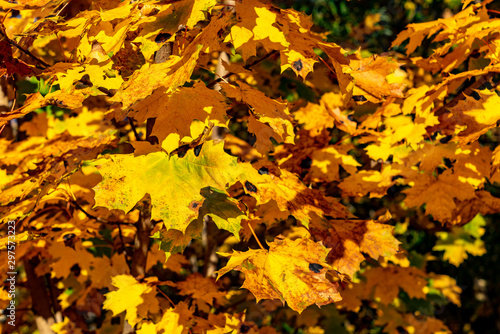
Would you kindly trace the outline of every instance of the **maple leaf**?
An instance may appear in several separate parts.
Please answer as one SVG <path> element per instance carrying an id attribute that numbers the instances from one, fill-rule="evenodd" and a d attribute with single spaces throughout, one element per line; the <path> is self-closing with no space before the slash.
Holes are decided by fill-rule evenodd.
<path id="1" fill-rule="evenodd" d="M 302 54 L 294 50 L 289 50 L 291 51 L 281 53 L 281 57 L 282 63 L 281 70 L 282 72 L 290 67 L 297 75 L 300 75 L 304 80 L 309 73 L 313 71 L 313 67 L 317 60 L 304 57 Z"/>
<path id="2" fill-rule="evenodd" d="M 456 280 L 449 276 L 445 275 L 438 275 L 430 272 L 429 276 L 430 280 L 429 282 L 432 288 L 439 290 L 443 295 L 456 305 L 460 307 L 461 305 L 460 295 L 463 289 L 456 285 Z"/>
<path id="3" fill-rule="evenodd" d="M 381 302 L 387 305 L 393 301 L 398 296 L 400 288 L 407 292 L 410 298 L 425 298 L 425 293 L 423 288 L 427 285 L 426 276 L 424 272 L 415 267 L 404 267 L 390 266 L 386 267 L 382 267 L 372 268 L 363 274 L 368 279 L 365 287 L 365 291 L 372 291 L 373 288 L 376 297 L 380 298 Z"/>
<path id="4" fill-rule="evenodd" d="M 184 250 L 193 239 L 200 239 L 203 228 L 202 221 L 198 219 L 189 224 L 185 231 L 183 233 L 177 229 L 171 229 L 158 231 L 154 233 L 151 237 L 159 240 L 159 250 L 164 251 L 165 253 L 166 260 L 169 260 L 171 255 L 177 253 L 182 253 Z"/>
<path id="5" fill-rule="evenodd" d="M 93 95 L 103 95 L 103 88 L 109 91 L 119 89 L 124 81 L 117 71 L 113 69 L 113 64 L 110 60 L 103 64 L 85 64 L 81 66 L 73 66 L 70 68 L 64 70 L 64 72 L 57 71 L 57 80 L 55 80 L 60 86 L 62 91 L 67 92 L 84 88 Z M 52 70 L 56 70 L 55 65 Z"/>
<path id="6" fill-rule="evenodd" d="M 72 267 L 77 263 L 84 275 L 90 271 L 91 259 L 88 252 L 80 246 L 81 244 L 77 245 L 74 249 L 67 247 L 62 243 L 55 242 L 51 245 L 48 250 L 49 254 L 53 256 L 51 268 L 52 267 L 51 273 L 50 273 L 52 277 L 65 277 L 69 276 Z"/>
<path id="7" fill-rule="evenodd" d="M 249 219 L 239 205 L 238 201 L 232 199 L 224 192 L 211 188 L 203 188 L 200 192 L 205 199 L 201 208 L 199 217 L 200 221 L 204 216 L 210 216 L 214 222 L 219 228 L 224 229 L 234 234 L 238 239 L 242 219 Z"/>
<path id="8" fill-rule="evenodd" d="M 365 259 L 363 252 L 375 259 L 381 257 L 389 257 L 395 254 L 398 250 L 399 241 L 392 234 L 393 227 L 388 225 L 383 224 L 391 218 L 391 214 L 388 212 L 384 215 L 380 216 L 377 221 L 372 220 L 366 221 L 354 220 L 314 221 L 310 229 L 311 234 L 318 240 L 320 240 L 328 247 L 332 249 L 328 255 L 328 259 L 339 272 L 344 273 L 352 277 L 355 272 L 360 269 L 360 265 Z"/>
<path id="9" fill-rule="evenodd" d="M 250 57 L 256 54 L 256 48 L 259 41 L 267 50 L 276 49 L 278 50 L 285 49 L 289 44 L 284 34 L 275 24 L 277 18 L 277 14 L 257 1 L 253 0 L 249 0 L 241 3 L 236 3 L 235 9 L 237 16 L 241 21 L 232 27 L 230 32 L 224 41 L 226 43 L 231 42 L 235 49 L 241 49 L 243 59 L 246 60 Z"/>
<path id="10" fill-rule="evenodd" d="M 294 113 L 294 117 L 299 123 L 304 124 L 304 129 L 310 131 L 312 136 L 320 134 L 324 129 L 329 128 L 333 128 L 334 122 L 334 118 L 321 103 L 320 105 L 309 102 L 306 107 L 300 109 Z M 335 93 L 328 93 L 333 95 Z"/>
<path id="11" fill-rule="evenodd" d="M 294 116 L 299 122 L 304 124 L 304 129 L 309 130 L 311 135 L 314 136 L 319 135 L 325 128 L 333 128 L 333 125 L 350 134 L 354 133 L 356 129 L 356 123 L 348 119 L 348 117 L 341 113 L 340 108 L 344 107 L 342 95 L 334 92 L 329 92 L 322 96 L 319 105 L 311 103 L 308 103 L 306 107 L 300 109 L 294 113 Z"/>
<path id="12" fill-rule="evenodd" d="M 186 296 L 190 296 L 197 302 L 198 308 L 204 311 L 210 311 L 210 306 L 214 306 L 215 302 L 220 305 L 224 304 L 226 300 L 225 297 L 226 293 L 220 290 L 213 278 L 207 278 L 198 273 L 187 276 L 187 280 L 176 283 L 169 283 L 169 285 L 177 288 L 180 290 L 180 294 Z"/>
<path id="13" fill-rule="evenodd" d="M 37 92 L 29 95 L 23 106 L 9 113 L 4 114 L 0 114 L 0 124 L 2 124 L 13 119 L 21 117 L 37 109 L 52 105 L 62 108 L 73 109 L 81 107 L 83 102 L 89 94 L 82 90 L 70 93 L 59 90 L 58 91 L 52 92 L 44 96 Z"/>
<path id="14" fill-rule="evenodd" d="M 6 75 L 10 76 L 17 73 L 23 76 L 29 75 L 32 71 L 26 63 L 18 59 L 13 57 L 12 50 L 11 46 L 7 40 L 3 39 L 0 43 L 0 69 L 0 76 L 2 77 Z M 2 28 L 5 29 L 2 24 Z"/>
<path id="15" fill-rule="evenodd" d="M 218 278 L 233 269 L 242 271 L 245 275 L 245 281 L 242 287 L 251 291 L 258 301 L 265 298 L 270 299 L 279 299 L 285 304 L 285 300 L 291 308 L 300 313 L 308 306 L 314 304 L 320 306 L 342 300 L 334 284 L 327 280 L 326 275 L 328 264 L 324 261 L 329 250 L 320 244 L 316 243 L 309 239 L 300 238 L 295 240 L 283 239 L 278 238 L 277 241 L 269 243 L 269 250 L 251 250 L 244 252 L 234 251 L 227 265 L 218 271 Z M 226 256 L 231 254 L 220 254 Z"/>
<path id="16" fill-rule="evenodd" d="M 347 217 L 351 215 L 344 206 L 339 203 L 336 199 L 326 196 L 321 192 L 316 189 L 311 189 L 305 186 L 297 176 L 285 170 L 281 170 L 281 176 L 269 175 L 262 175 L 262 179 L 252 183 L 245 182 L 245 187 L 249 194 L 256 198 L 259 204 L 263 204 L 272 200 L 276 201 L 278 208 L 282 211 L 287 211 L 297 219 L 302 224 L 307 227 L 310 221 L 326 216 L 337 217 Z"/>
<path id="17" fill-rule="evenodd" d="M 189 308 L 187 303 L 181 300 L 174 308 L 170 308 L 165 311 L 162 316 L 161 320 L 155 325 L 156 331 L 145 332 L 148 333 L 156 333 L 160 334 L 162 333 L 167 334 L 171 333 L 180 334 L 185 334 L 189 333 L 189 328 L 193 326 L 195 321 L 192 308 Z"/>
<path id="18" fill-rule="evenodd" d="M 78 334 L 82 333 L 82 330 L 79 328 L 75 326 L 77 325 L 73 322 L 70 322 L 70 318 L 65 318 L 64 321 L 57 323 L 53 324 L 50 328 L 52 330 L 56 333 L 65 334 L 69 334 L 73 333 Z"/>
<path id="19" fill-rule="evenodd" d="M 176 88 L 183 85 L 190 78 L 196 64 L 201 49 L 199 47 L 190 54 L 186 54 L 182 57 L 176 56 L 172 56 L 165 62 L 158 64 L 146 64 L 139 70 L 134 72 L 127 82 L 123 83 L 111 100 L 117 102 L 121 102 L 124 109 L 128 108 L 136 102 L 149 96 L 156 89 L 160 87 L 166 87 L 166 93 L 170 93 L 174 92 Z"/>
<path id="20" fill-rule="evenodd" d="M 353 95 L 364 95 L 369 101 L 378 102 L 382 99 L 388 96 L 403 98 L 402 90 L 404 86 L 396 83 L 388 83 L 386 78 L 400 67 L 395 61 L 385 57 L 374 57 L 360 60 L 351 60 L 348 67 L 345 68 L 344 73 L 350 75 L 354 80 L 356 87 L 359 88 L 359 92 L 354 90 Z"/>
<path id="21" fill-rule="evenodd" d="M 447 333 L 451 333 L 448 327 L 444 324 L 442 320 L 434 318 L 426 317 L 428 318 L 418 318 L 412 314 L 405 314 L 405 318 L 409 325 L 407 328 L 414 328 L 419 333 L 428 334 L 441 333 L 439 334 Z"/>
<path id="22" fill-rule="evenodd" d="M 457 132 L 456 137 L 461 144 L 466 144 L 476 140 L 490 129 L 496 127 L 497 123 L 500 119 L 500 114 L 498 110 L 500 107 L 500 97 L 493 91 L 485 90 L 476 92 L 479 96 L 479 101 L 470 96 L 465 96 L 465 101 L 459 101 L 457 105 L 450 109 L 450 114 L 443 117 L 442 126 L 456 126 Z M 467 129 L 459 130 L 462 126 L 466 126 Z"/>
<path id="23" fill-rule="evenodd" d="M 145 156 L 121 155 L 114 155 L 107 159 L 102 159 L 92 162 L 104 179 L 94 189 L 96 193 L 96 206 L 104 206 L 111 209 L 118 209 L 129 212 L 146 193 L 150 194 L 152 206 L 152 219 L 163 220 L 164 226 L 168 229 L 175 229 L 184 232 L 191 221 L 197 217 L 204 198 L 200 193 L 201 188 L 212 187 L 221 191 L 238 181 L 247 182 L 262 179 L 257 171 L 248 163 L 237 163 L 236 158 L 228 155 L 223 151 L 223 143 L 215 144 L 210 141 L 204 144 L 198 155 L 191 149 L 182 159 L 175 155 L 170 157 L 162 152 L 151 153 Z M 237 231 L 239 227 L 233 226 L 230 230 Z"/>
<path id="24" fill-rule="evenodd" d="M 484 219 L 481 215 L 478 215 L 463 227 L 453 227 L 451 232 L 438 232 L 436 233 L 438 240 L 433 248 L 436 251 L 444 251 L 443 258 L 444 260 L 448 260 L 452 265 L 459 266 L 469 255 L 480 256 L 486 253 L 484 242 L 480 239 L 485 231 L 483 227 L 486 223 Z"/>
<path id="25" fill-rule="evenodd" d="M 160 143 L 170 136 L 169 140 L 168 151 L 172 151 L 178 147 L 180 143 L 190 134 L 190 127 L 193 121 L 198 120 L 205 123 L 211 122 L 215 125 L 222 127 L 227 126 L 226 104 L 222 95 L 215 91 L 208 89 L 203 83 L 199 82 L 192 87 L 182 87 L 174 91 L 170 91 L 164 87 L 157 89 L 154 93 L 143 100 L 131 106 L 127 115 L 136 119 L 139 123 L 143 123 L 147 118 L 156 118 L 151 135 L 157 137 Z M 176 118 L 176 122 L 171 121 Z"/>
<path id="26" fill-rule="evenodd" d="M 109 292 L 106 296 L 103 307 L 106 309 L 111 310 L 115 316 L 125 311 L 126 313 L 125 318 L 133 327 L 143 318 L 147 318 L 149 313 L 155 314 L 160 311 L 158 301 L 156 298 L 156 288 L 146 283 L 140 283 L 133 277 L 129 275 L 119 275 L 112 278 L 112 284 L 119 290 Z"/>
<path id="27" fill-rule="evenodd" d="M 386 195 L 387 189 L 397 182 L 394 177 L 401 174 L 406 168 L 400 170 L 398 164 L 394 164 L 390 165 L 385 165 L 382 167 L 382 171 L 370 170 L 362 170 L 345 178 L 338 186 L 342 190 L 344 195 L 349 196 L 366 196 L 369 192 L 369 197 L 379 198 Z"/>
<path id="28" fill-rule="evenodd" d="M 294 143 L 294 134 L 293 127 L 287 104 L 281 101 L 271 99 L 262 92 L 240 81 L 237 86 L 226 84 L 221 85 L 227 96 L 248 104 L 252 109 L 252 113 L 257 121 L 268 125 L 274 133 L 274 138 L 278 138 L 279 142 Z M 259 136 L 256 140 L 260 143 L 266 141 L 256 147 L 258 149 L 262 147 L 266 148 L 269 147 L 265 142 L 269 142 L 270 138 L 270 131 L 259 131 L 259 134 L 268 136 L 263 138 Z M 258 129 L 256 122 L 252 123 L 252 129 Z M 264 150 L 259 153 L 266 153 Z"/>
<path id="29" fill-rule="evenodd" d="M 426 202 L 426 214 L 430 214 L 437 220 L 444 222 L 450 220 L 452 216 L 452 212 L 456 207 L 454 199 L 456 198 L 461 201 L 468 200 L 475 197 L 474 187 L 466 182 L 461 182 L 458 176 L 453 174 L 449 169 L 436 178 L 427 174 L 420 174 L 416 176 L 415 182 L 413 188 L 402 191 L 407 195 L 405 202 L 409 207 L 419 207 Z"/>
<path id="30" fill-rule="evenodd" d="M 349 150 L 350 146 L 344 146 L 340 148 L 330 147 L 319 150 L 314 150 L 311 157 L 312 161 L 311 170 L 310 174 L 313 181 L 322 181 L 331 182 L 339 179 L 339 167 L 341 166 L 350 174 L 354 174 L 358 171 L 356 167 L 361 166 L 354 158 L 354 157 L 347 154 L 347 150 Z"/>
<path id="31" fill-rule="evenodd" d="M 496 182 L 500 184 L 500 147 L 499 145 L 494 151 L 492 155 L 492 160 L 491 177 L 490 179 L 492 183 Z"/>

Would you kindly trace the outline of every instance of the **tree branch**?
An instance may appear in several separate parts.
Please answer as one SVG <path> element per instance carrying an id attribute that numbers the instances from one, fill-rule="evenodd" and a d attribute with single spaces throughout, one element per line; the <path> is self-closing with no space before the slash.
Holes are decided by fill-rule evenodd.
<path id="1" fill-rule="evenodd" d="M 35 65 L 35 66 L 40 69 L 45 69 L 49 67 L 50 67 L 50 65 L 30 52 L 30 51 L 26 49 L 21 46 L 16 42 L 10 39 L 9 38 L 4 31 L 3 26 L 2 24 L 2 29 L 0 29 L 0 33 L 6 40 L 9 44 L 15 47 L 35 60 L 40 64 L 44 66 L 37 65 L 39 64 Z"/>

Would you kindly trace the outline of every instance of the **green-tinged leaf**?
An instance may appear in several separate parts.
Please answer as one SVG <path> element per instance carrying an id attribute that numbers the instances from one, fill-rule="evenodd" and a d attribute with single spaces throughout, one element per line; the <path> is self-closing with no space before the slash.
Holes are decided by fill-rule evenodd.
<path id="1" fill-rule="evenodd" d="M 175 229 L 163 230 L 157 232 L 151 237 L 159 240 L 159 249 L 165 252 L 166 257 L 165 262 L 173 254 L 178 253 L 182 253 L 184 250 L 193 239 L 200 239 L 203 228 L 203 220 L 196 220 L 189 224 L 184 234 L 180 231 Z"/>
<path id="2" fill-rule="evenodd" d="M 102 206 L 112 209 L 120 209 L 128 213 L 145 194 L 150 194 L 152 205 L 152 219 L 163 220 L 164 226 L 168 229 L 175 229 L 184 232 L 191 221 L 197 218 L 203 199 L 200 190 L 206 187 L 222 190 L 238 181 L 244 182 L 248 179 L 255 180 L 261 179 L 258 173 L 249 163 L 238 163 L 236 158 L 224 153 L 222 143 L 205 142 L 197 157 L 192 149 L 182 158 L 175 156 L 170 157 L 162 152 L 156 152 L 136 157 L 132 154 L 126 155 L 112 155 L 107 159 L 101 159 L 93 162 L 103 177 L 102 181 L 94 187 L 95 193 L 96 206 Z M 231 232 L 235 233 L 235 227 L 230 227 Z M 211 204 L 212 209 L 216 204 Z"/>
<path id="3" fill-rule="evenodd" d="M 213 188 L 205 188 L 201 190 L 202 197 L 206 197 L 200 210 L 200 221 L 206 215 L 210 216 L 214 222 L 220 229 L 224 229 L 234 234 L 237 239 L 239 239 L 239 231 L 241 228 L 241 219 L 249 219 L 245 214 L 238 206 L 238 201 L 235 200 L 228 197 L 226 193 Z"/>

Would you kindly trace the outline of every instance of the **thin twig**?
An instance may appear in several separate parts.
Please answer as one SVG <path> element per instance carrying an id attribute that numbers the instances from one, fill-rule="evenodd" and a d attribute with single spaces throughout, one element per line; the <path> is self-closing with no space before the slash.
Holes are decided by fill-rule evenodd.
<path id="1" fill-rule="evenodd" d="M 130 259 L 126 251 L 125 243 L 124 241 L 123 234 L 121 229 L 121 225 L 118 225 L 119 233 L 120 240 L 123 251 L 128 260 Z"/>
<path id="2" fill-rule="evenodd" d="M 12 40 L 4 33 L 3 29 L 0 29 L 0 34 L 5 37 L 6 41 L 13 46 L 14 46 L 37 61 L 40 64 L 44 66 L 39 67 L 39 65 L 34 65 L 38 68 L 45 69 L 49 67 L 50 67 L 50 65 L 30 52 L 30 51 L 26 49 L 21 46 L 16 42 Z"/>
<path id="3" fill-rule="evenodd" d="M 336 78 L 337 76 L 337 75 L 335 71 L 330 67 L 322 57 L 318 56 L 317 56 L 327 67 L 335 76 Z"/>
<path id="4" fill-rule="evenodd" d="M 66 7 L 71 1 L 72 0 L 68 0 L 62 7 L 55 15 L 56 16 L 60 16 L 60 14 Z"/>
<path id="5" fill-rule="evenodd" d="M 13 9 L 9 9 L 4 16 L 1 21 L 2 26 L 5 20 L 12 10 Z"/>
<path id="6" fill-rule="evenodd" d="M 273 51 L 260 58 L 249 64 L 244 66 L 243 65 L 244 69 L 248 70 L 253 66 L 259 63 L 269 57 L 277 53 L 278 52 L 277 50 L 273 50 Z M 230 72 L 225 75 L 214 80 L 207 85 L 207 88 L 211 88 L 214 85 L 218 83 L 219 83 L 232 75 L 236 74 L 232 72 Z"/>
<path id="7" fill-rule="evenodd" d="M 75 200 L 71 200 L 70 202 L 79 210 L 83 213 L 90 219 L 96 220 L 98 222 L 117 225 L 119 226 L 122 225 L 134 225 L 134 223 L 119 222 L 115 221 L 110 221 L 106 219 L 98 217 L 95 216 L 89 213 L 78 204 Z"/>
<path id="8" fill-rule="evenodd" d="M 141 141 L 140 137 L 137 131 L 132 119 L 129 117 L 128 116 L 129 123 L 131 126 L 131 127 L 136 139 L 136 141 Z"/>
<path id="9" fill-rule="evenodd" d="M 64 49 L 58 35 L 57 36 L 57 31 L 55 34 L 57 39 L 59 43 L 59 45 L 61 49 L 61 51 L 63 55 L 65 62 L 69 62 L 68 61 L 65 55 L 64 50 Z"/>

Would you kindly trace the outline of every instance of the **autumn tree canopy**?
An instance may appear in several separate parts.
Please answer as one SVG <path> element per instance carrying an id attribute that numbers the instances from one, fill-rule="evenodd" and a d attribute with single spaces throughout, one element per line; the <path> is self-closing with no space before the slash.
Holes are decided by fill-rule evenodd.
<path id="1" fill-rule="evenodd" d="M 1 322 L 3 332 L 78 333 L 328 333 L 338 332 L 431 333 L 462 330 L 436 312 L 450 304 L 461 307 L 461 290 L 452 273 L 437 269 L 436 262 L 458 267 L 468 258 L 486 253 L 482 237 L 493 214 L 500 213 L 499 83 L 500 13 L 489 8 L 491 1 L 462 1 L 461 10 L 434 21 L 407 25 L 382 55 L 342 46 L 314 28 L 309 16 L 267 1 L 243 0 L 220 2 L 214 0 L 138 1 L 88 0 L 62 1 L 1 1 L 0 48 L 3 99 L 0 114 L 0 215 L 2 222 L 2 277 L 16 273 L 14 295 L 7 280 L 0 292 L 0 308 L 16 303 L 15 326 Z M 377 30 L 380 17 L 371 16 L 356 33 L 367 34 Z M 430 243 L 416 247 L 416 235 L 430 235 Z"/>

